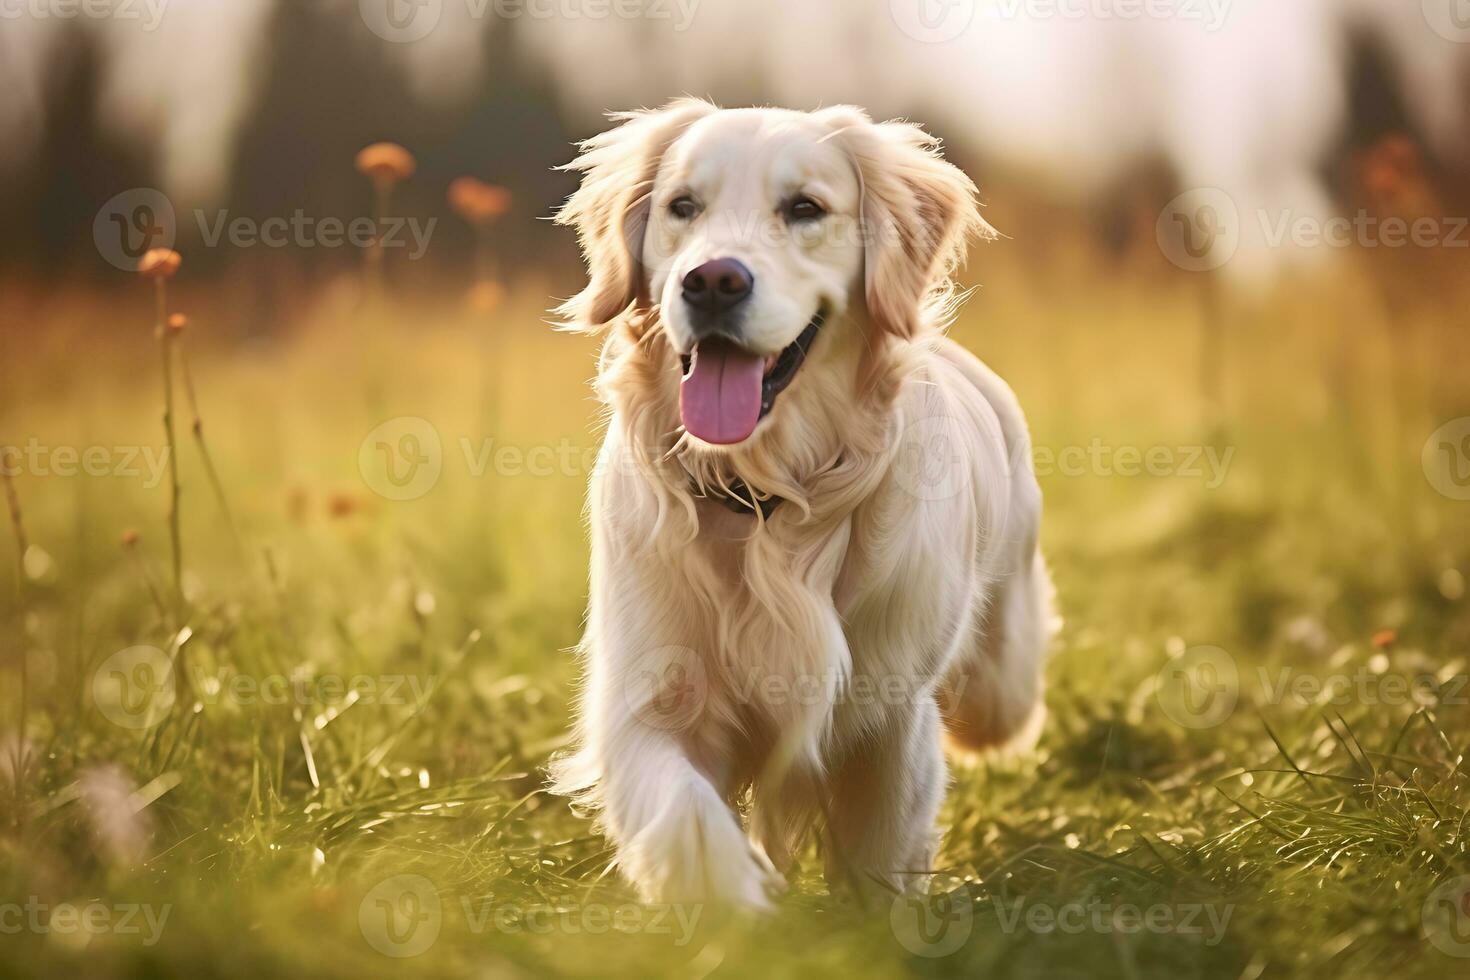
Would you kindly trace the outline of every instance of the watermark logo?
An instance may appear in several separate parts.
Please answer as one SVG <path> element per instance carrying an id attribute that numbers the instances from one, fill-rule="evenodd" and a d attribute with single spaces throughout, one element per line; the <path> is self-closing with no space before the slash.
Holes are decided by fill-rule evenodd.
<path id="1" fill-rule="evenodd" d="M 900 487 L 919 500 L 935 501 L 952 499 L 964 490 L 967 484 L 968 469 L 961 442 L 955 435 L 955 420 L 942 414 L 917 419 L 906 427 L 901 437 L 893 468 L 894 477 Z"/>
<path id="2" fill-rule="evenodd" d="M 537 20 L 600 21 L 614 18 L 626 20 L 670 21 L 675 32 L 688 31 L 697 12 L 699 0 L 457 0 L 463 7 L 464 16 L 473 22 L 491 18 L 510 21 L 525 19 Z M 439 25 L 444 13 L 444 0 L 359 0 L 360 17 L 372 33 L 390 43 L 413 43 L 428 37 Z"/>
<path id="3" fill-rule="evenodd" d="M 972 23 L 976 12 L 974 0 L 890 0 L 890 12 L 896 26 L 907 36 L 922 43 L 937 44 L 954 40 L 964 33 Z"/>
<path id="4" fill-rule="evenodd" d="M 1270 249 L 1330 250 L 1470 249 L 1470 218 L 1463 216 L 1381 216 L 1360 208 L 1356 213 L 1327 216 L 1284 209 L 1257 209 L 1252 215 L 1242 215 L 1232 197 L 1217 188 L 1199 188 L 1182 193 L 1161 211 L 1155 229 L 1160 250 L 1173 265 L 1190 272 L 1212 272 L 1228 264 L 1239 251 L 1243 233 L 1249 230 L 1253 240 Z"/>
<path id="5" fill-rule="evenodd" d="M 161 192 L 152 188 L 135 188 L 118 194 L 105 203 L 95 217 L 93 229 L 94 244 L 102 258 L 114 267 L 127 272 L 136 272 L 141 258 L 150 250 L 158 248 L 172 248 L 176 240 L 177 222 L 175 210 L 170 200 Z"/>
<path id="6" fill-rule="evenodd" d="M 110 20 L 120 22 L 139 22 L 143 31 L 153 33 L 160 25 L 171 0 L 0 0 L 0 20 L 17 20 L 23 18 L 39 20 L 74 20 L 79 18 L 91 20 Z"/>
<path id="7" fill-rule="evenodd" d="M 1273 249 L 1289 246 L 1306 249 L 1328 248 L 1401 249 L 1409 247 L 1426 250 L 1435 248 L 1470 249 L 1470 220 L 1465 217 L 1444 217 L 1422 216 L 1411 220 L 1400 216 L 1381 217 L 1362 209 L 1350 216 L 1342 215 L 1328 218 L 1307 214 L 1297 214 L 1288 209 L 1280 212 L 1259 211 L 1257 216 L 1263 239 Z"/>
<path id="8" fill-rule="evenodd" d="M 1470 876 L 1461 876 L 1442 883 L 1432 892 L 1422 908 L 1421 917 L 1424 935 L 1435 948 L 1446 955 L 1458 958 L 1470 958 Z"/>
<path id="9" fill-rule="evenodd" d="M 687 731 L 702 717 L 709 691 L 707 669 L 696 651 L 682 646 L 664 646 L 641 653 L 622 676 L 621 685 L 625 703 L 632 715 L 648 726 L 664 731 L 676 732 Z"/>
<path id="10" fill-rule="evenodd" d="M 1207 33 L 1222 30 L 1229 18 L 1235 0 L 1000 0 L 998 11 L 1001 17 L 1008 19 L 1023 17 L 1034 20 L 1051 20 L 1055 19 L 1105 21 L 1169 20 L 1199 23 Z"/>
<path id="11" fill-rule="evenodd" d="M 1214 947 L 1224 940 L 1235 906 L 1194 903 L 1177 905 L 1159 904 L 1145 906 L 1129 903 L 1116 904 L 1099 900 L 1053 904 L 1020 898 L 1009 904 L 993 897 L 1001 931 L 1010 936 L 1021 929 L 1036 935 L 1068 934 L 1135 935 L 1146 933 L 1157 935 L 1174 935 L 1197 938 L 1207 947 Z"/>
<path id="12" fill-rule="evenodd" d="M 365 895 L 359 907 L 359 925 L 362 936 L 375 951 L 390 958 L 405 959 L 421 956 L 433 947 L 447 926 L 479 937 L 491 932 L 504 935 L 525 934 L 539 936 L 605 936 L 612 933 L 663 937 L 680 949 L 694 940 L 704 908 L 702 904 L 618 904 L 584 903 L 571 899 L 528 905 L 509 904 L 491 897 L 460 895 L 456 901 L 444 902 L 431 879 L 415 874 L 403 874 L 381 881 Z"/>
<path id="13" fill-rule="evenodd" d="M 1220 269 L 1234 257 L 1240 246 L 1242 226 L 1238 207 L 1230 195 L 1217 188 L 1199 188 L 1185 192 L 1169 202 L 1161 212 L 1156 223 L 1156 238 L 1161 251 L 1171 263 L 1188 272 L 1207 272 Z"/>
<path id="14" fill-rule="evenodd" d="M 32 435 L 24 445 L 0 445 L 0 471 L 11 478 L 22 474 L 39 478 L 72 478 L 82 475 L 90 477 L 141 479 L 144 490 L 152 490 L 159 486 L 165 474 L 169 455 L 169 447 L 133 446 L 52 446 L 44 444 Z"/>
<path id="15" fill-rule="evenodd" d="M 172 659 L 162 650 L 149 646 L 135 646 L 120 651 L 105 659 L 93 674 L 91 688 L 94 703 L 108 720 L 121 727 L 134 730 L 147 730 L 160 723 L 173 707 L 175 699 L 174 667 Z"/>
<path id="16" fill-rule="evenodd" d="M 1422 0 L 1422 9 L 1426 21 L 1434 32 L 1447 40 L 1458 43 L 1470 43 L 1470 0 Z"/>
<path id="17" fill-rule="evenodd" d="M 422 40 L 430 35 L 437 26 L 443 14 L 443 0 L 359 0 L 359 12 L 364 23 L 372 33 L 384 40 L 393 43 L 411 43 Z"/>
<path id="18" fill-rule="evenodd" d="M 1470 501 L 1470 415 L 1452 420 L 1435 431 L 1425 443 L 1422 453 L 1423 470 L 1430 485 L 1443 496 L 1458 501 Z"/>
<path id="19" fill-rule="evenodd" d="M 1155 693 L 1160 706 L 1168 718 L 1183 727 L 1194 729 L 1210 728 L 1221 724 L 1234 712 L 1240 693 L 1239 671 L 1233 657 L 1223 649 L 1211 646 L 1191 647 L 1168 662 L 1156 676 Z"/>
<path id="20" fill-rule="evenodd" d="M 890 928 L 900 945 L 912 954 L 926 958 L 940 958 L 958 951 L 969 939 L 973 929 L 974 903 L 968 892 L 962 888 L 925 895 L 901 895 L 895 898 L 890 908 Z"/>
<path id="21" fill-rule="evenodd" d="M 361 933 L 372 948 L 383 955 L 394 958 L 413 958 L 421 955 L 430 949 L 438 939 L 443 923 L 442 904 L 437 890 L 430 880 L 420 875 L 404 874 L 382 881 L 369 891 L 360 904 L 358 920 Z"/>
<path id="22" fill-rule="evenodd" d="M 767 673 L 755 669 L 732 677 L 732 693 L 739 704 L 769 707 L 804 706 L 842 706 L 909 705 L 918 706 L 937 700 L 942 710 L 949 710 L 962 697 L 969 680 L 967 674 L 958 677 L 936 692 L 930 683 L 913 673 L 902 672 L 882 673 L 832 668 L 815 672 L 795 671 Z"/>
<path id="23" fill-rule="evenodd" d="M 348 220 L 336 217 L 316 218 L 299 209 L 289 214 L 259 220 L 246 216 L 231 216 L 229 210 L 220 210 L 211 215 L 200 209 L 193 212 L 202 243 L 208 248 L 217 248 L 223 243 L 235 248 L 262 247 L 276 249 L 291 247 L 303 249 L 355 247 L 364 250 L 374 248 L 407 250 L 408 261 L 417 261 L 426 254 L 438 223 L 437 217 L 422 221 L 415 217 L 356 218 Z"/>
<path id="24" fill-rule="evenodd" d="M 401 502 L 418 499 L 429 493 L 438 483 L 443 470 L 443 451 L 440 436 L 433 424 L 420 417 L 405 416 L 388 420 L 371 430 L 360 444 L 358 456 L 359 471 L 364 481 L 373 492 L 390 501 Z"/>
<path id="25" fill-rule="evenodd" d="M 155 906 L 150 904 L 120 903 L 109 905 L 96 901 L 80 906 L 67 902 L 51 905 L 31 895 L 24 904 L 16 902 L 0 903 L 0 936 L 13 936 L 25 933 L 58 937 L 64 945 L 84 945 L 94 937 L 101 935 L 137 937 L 143 947 L 152 947 L 159 943 L 173 907 L 171 903 Z"/>
<path id="26" fill-rule="evenodd" d="M 1155 445 L 1147 447 L 1124 445 L 1112 446 L 1095 437 L 1086 445 L 1071 445 L 1058 448 L 1038 446 L 1033 449 L 1033 466 L 1038 479 L 1058 476 L 1071 478 L 1088 476 L 1133 478 L 1148 477 L 1200 480 L 1206 490 L 1215 490 L 1224 484 L 1236 451 L 1236 447 Z"/>
<path id="27" fill-rule="evenodd" d="M 528 933 L 534 935 L 604 936 L 613 933 L 630 934 L 667 937 L 675 948 L 685 947 L 694 939 L 704 908 L 703 904 L 661 904 L 641 905 L 630 903 L 615 905 L 569 901 L 527 906 L 498 904 L 489 899 L 478 900 L 465 896 L 460 899 L 460 912 L 471 935 L 483 935 L 489 928 L 504 934 Z"/>
<path id="28" fill-rule="evenodd" d="M 227 208 L 210 212 L 198 208 L 188 213 L 205 248 L 334 249 L 349 247 L 365 250 L 376 248 L 402 250 L 411 262 L 423 258 L 431 244 L 440 219 L 395 216 L 347 218 L 311 215 L 299 208 L 287 214 L 261 218 L 232 214 Z M 179 234 L 179 214 L 165 194 L 153 188 L 136 188 L 114 196 L 96 213 L 93 229 L 94 243 L 103 259 L 118 269 L 136 273 L 140 259 L 151 249 L 173 247 Z"/>
<path id="29" fill-rule="evenodd" d="M 1405 673 L 1392 670 L 1390 658 L 1380 654 L 1354 669 L 1327 673 L 1301 671 L 1289 665 L 1272 668 L 1261 664 L 1248 674 L 1241 674 L 1232 656 L 1216 647 L 1195 647 L 1183 651 L 1165 664 L 1155 677 L 1154 692 L 1167 717 L 1185 728 L 1209 728 L 1223 723 L 1235 712 L 1242 697 L 1259 706 L 1341 707 L 1354 706 L 1464 709 L 1470 702 L 1470 677 L 1464 673 Z"/>

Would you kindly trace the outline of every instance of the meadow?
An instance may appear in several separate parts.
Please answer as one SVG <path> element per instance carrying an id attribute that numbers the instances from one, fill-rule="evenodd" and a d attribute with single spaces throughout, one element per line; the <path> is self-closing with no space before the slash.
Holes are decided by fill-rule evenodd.
<path id="1" fill-rule="evenodd" d="M 1036 752 L 955 767 L 932 900 L 861 905 L 829 895 L 812 849 L 774 916 L 752 920 L 701 907 L 641 908 L 589 823 L 543 789 L 543 766 L 565 744 L 587 580 L 582 498 L 597 433 L 593 340 L 552 332 L 542 313 L 575 279 L 518 280 L 493 312 L 467 310 L 454 290 L 399 293 L 365 307 L 349 290 L 309 294 L 264 338 L 242 343 L 221 329 L 223 301 L 184 267 L 174 289 L 204 429 L 229 510 L 217 502 L 183 404 L 177 406 L 183 600 L 173 594 L 158 359 L 147 286 L 122 276 L 112 289 L 9 290 L 0 363 L 0 444 L 32 449 L 12 481 L 28 548 L 21 554 L 7 523 L 0 544 L 4 828 L 0 835 L 0 974 L 18 976 L 619 976 L 1470 977 L 1469 603 L 1470 506 L 1433 466 L 1435 429 L 1470 412 L 1464 276 L 1389 289 L 1371 257 L 1355 254 L 1252 298 L 1218 292 L 1203 278 L 1118 266 L 1062 242 L 1039 264 L 995 244 L 970 269 L 980 281 L 953 332 L 1012 381 L 1030 415 L 1047 506 L 1044 538 L 1065 620 L 1049 669 L 1049 719 Z"/>

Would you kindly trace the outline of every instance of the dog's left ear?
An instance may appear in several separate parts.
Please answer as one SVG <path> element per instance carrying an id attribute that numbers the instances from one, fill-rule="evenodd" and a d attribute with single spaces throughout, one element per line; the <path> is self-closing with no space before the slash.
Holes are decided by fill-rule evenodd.
<path id="1" fill-rule="evenodd" d="M 641 255 L 650 209 L 649 197 L 664 152 L 690 124 L 717 110 L 705 100 L 680 99 L 659 109 L 612 114 L 611 118 L 620 125 L 581 143 L 581 155 L 561 169 L 582 173 L 582 184 L 556 215 L 556 222 L 577 229 L 588 270 L 589 285 L 555 310 L 568 328 L 593 332 L 613 321 L 639 301 L 644 288 Z"/>
<path id="2" fill-rule="evenodd" d="M 842 106 L 824 111 L 833 126 L 831 137 L 846 147 L 854 162 L 862 187 L 862 224 L 865 249 L 865 296 L 869 314 L 879 334 L 912 340 L 930 323 L 941 319 L 952 292 L 951 275 L 964 259 L 970 237 L 994 238 L 997 234 L 980 215 L 975 184 L 964 172 L 941 157 L 939 141 L 917 126 L 902 122 L 875 123 L 860 109 Z"/>

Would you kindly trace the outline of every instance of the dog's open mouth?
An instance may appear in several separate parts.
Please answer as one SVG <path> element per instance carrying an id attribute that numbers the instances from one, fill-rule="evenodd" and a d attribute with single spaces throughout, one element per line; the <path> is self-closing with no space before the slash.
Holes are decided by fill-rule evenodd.
<path id="1" fill-rule="evenodd" d="M 687 431 L 705 442 L 718 445 L 741 443 L 752 434 L 759 422 L 772 408 L 778 395 L 791 384 L 810 350 L 824 321 L 824 314 L 819 311 L 795 341 L 777 355 L 759 356 L 724 338 L 709 338 L 698 344 L 692 353 L 681 357 L 684 375 L 680 390 L 681 419 Z"/>

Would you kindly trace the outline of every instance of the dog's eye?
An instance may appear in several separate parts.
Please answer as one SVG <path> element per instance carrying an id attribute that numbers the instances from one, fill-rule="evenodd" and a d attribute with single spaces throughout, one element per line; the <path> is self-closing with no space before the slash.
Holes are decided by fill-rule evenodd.
<path id="1" fill-rule="evenodd" d="M 678 198 L 671 202 L 668 207 L 669 213 L 680 220 L 690 221 L 699 214 L 699 207 L 692 197 L 686 195 Z"/>
<path id="2" fill-rule="evenodd" d="M 827 213 L 818 203 L 807 197 L 800 197 L 791 202 L 787 208 L 786 215 L 788 220 L 794 222 L 804 222 L 818 220 Z"/>

